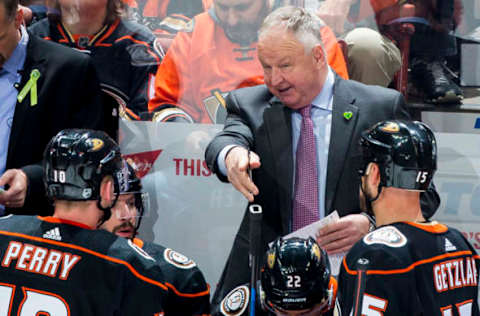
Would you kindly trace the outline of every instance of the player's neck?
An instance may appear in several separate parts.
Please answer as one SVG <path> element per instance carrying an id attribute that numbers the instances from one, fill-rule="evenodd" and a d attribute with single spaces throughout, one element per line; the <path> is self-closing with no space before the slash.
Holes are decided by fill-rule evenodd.
<path id="1" fill-rule="evenodd" d="M 87 201 L 83 202 L 71 201 L 56 201 L 55 204 L 54 214 L 53 217 L 61 219 L 75 222 L 83 224 L 88 226 L 93 229 L 96 229 L 99 221 L 100 212 L 96 206 L 96 201 Z"/>
<path id="2" fill-rule="evenodd" d="M 91 10 L 85 11 L 72 9 L 70 10 L 66 9 L 62 9 L 62 22 L 69 31 L 73 34 L 80 34 L 93 35 L 100 31 L 100 29 L 104 26 L 106 18 L 106 9 L 100 10 Z"/>
<path id="3" fill-rule="evenodd" d="M 425 221 L 421 210 L 419 193 L 410 191 L 391 188 L 384 188 L 381 198 L 380 198 L 372 204 L 375 215 L 377 227 L 397 222 L 420 222 Z"/>

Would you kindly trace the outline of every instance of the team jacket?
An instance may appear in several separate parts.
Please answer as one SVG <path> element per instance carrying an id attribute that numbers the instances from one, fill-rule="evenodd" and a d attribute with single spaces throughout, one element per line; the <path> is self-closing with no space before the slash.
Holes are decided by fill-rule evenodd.
<path id="1" fill-rule="evenodd" d="M 141 25 L 133 22 L 118 19 L 111 24 L 105 25 L 98 33 L 91 37 L 78 34 L 71 34 L 62 23 L 51 23 L 47 18 L 31 26 L 30 30 L 37 36 L 75 48 L 91 55 L 94 64 L 103 90 L 115 99 L 120 106 L 120 113 L 122 117 L 136 120 L 141 118 L 142 114 L 148 111 L 147 105 L 149 98 L 153 96 L 155 75 L 161 59 L 154 49 L 155 36 L 148 29 Z"/>
<path id="2" fill-rule="evenodd" d="M 135 237 L 134 243 L 141 248 L 155 259 L 163 272 L 165 279 L 165 284 L 168 288 L 168 296 L 164 306 L 165 314 L 179 316 L 206 316 L 210 315 L 210 289 L 196 263 L 183 255 L 163 246 L 149 242 L 145 242 Z"/>
<path id="3" fill-rule="evenodd" d="M 223 123 L 226 117 L 225 98 L 229 91 L 244 87 L 263 84 L 263 70 L 257 58 L 257 42 L 244 47 L 230 41 L 219 24 L 212 17 L 213 12 L 210 10 L 194 17 L 184 31 L 178 33 L 170 47 L 159 68 L 155 84 L 155 96 L 149 103 L 149 110 L 154 113 L 154 121 L 165 121 L 177 116 L 186 118 L 194 122 L 207 123 Z M 327 53 L 328 62 L 339 75 L 348 78 L 345 61 L 334 34 L 328 27 L 323 27 L 321 31 Z"/>
<path id="4" fill-rule="evenodd" d="M 226 295 L 220 304 L 215 306 L 215 310 L 212 310 L 212 316 L 250 316 L 250 310 L 251 292 L 249 284 L 245 284 L 235 288 Z M 338 313 L 339 307 L 336 299 L 337 293 L 337 281 L 332 277 L 330 283 L 332 290 L 332 296 L 326 311 L 321 315 L 328 316 L 342 316 Z M 263 294 L 259 294 L 259 289 L 257 289 L 257 302 L 255 310 L 255 315 L 262 316 L 270 316 L 275 314 L 270 311 L 265 311 L 269 308 L 263 308 L 264 303 L 260 301 Z"/>
<path id="5" fill-rule="evenodd" d="M 407 222 L 399 222 L 388 226 L 384 226 L 368 234 L 352 248 L 342 263 L 339 281 L 339 286 L 342 315 L 405 315 L 446 316 L 479 315 L 478 298 L 478 272 L 480 265 L 480 258 L 472 247 L 460 232 L 437 222 L 422 224 Z"/>
<path id="6" fill-rule="evenodd" d="M 154 259 L 134 244 L 105 231 L 90 230 L 84 225 L 51 217 L 43 218 L 31 216 L 18 216 L 13 215 L 0 218 L 0 315 L 36 315 L 75 316 L 100 315 L 104 316 L 115 315 L 142 315 L 156 316 L 163 315 L 162 302 L 167 292 L 162 273 Z"/>

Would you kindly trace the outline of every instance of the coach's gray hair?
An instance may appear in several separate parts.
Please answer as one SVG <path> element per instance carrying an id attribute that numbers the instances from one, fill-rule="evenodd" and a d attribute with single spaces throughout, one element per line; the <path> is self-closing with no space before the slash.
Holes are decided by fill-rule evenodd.
<path id="1" fill-rule="evenodd" d="M 267 16 L 258 32 L 258 38 L 260 39 L 272 29 L 279 26 L 284 26 L 287 31 L 291 31 L 295 36 L 304 46 L 306 52 L 310 52 L 316 44 L 320 44 L 324 51 L 324 47 L 320 31 L 326 24 L 313 12 L 305 8 L 290 6 L 285 6 L 277 9 L 272 12 Z"/>

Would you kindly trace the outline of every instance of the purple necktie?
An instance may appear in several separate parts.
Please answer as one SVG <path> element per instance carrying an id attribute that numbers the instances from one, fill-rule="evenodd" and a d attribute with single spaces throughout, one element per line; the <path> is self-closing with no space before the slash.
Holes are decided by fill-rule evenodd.
<path id="1" fill-rule="evenodd" d="M 299 110 L 302 117 L 299 142 L 297 146 L 296 159 L 295 188 L 293 206 L 293 217 L 292 232 L 318 220 L 319 218 L 318 185 L 317 156 L 315 138 L 313 131 L 313 124 L 310 113 L 312 105 L 309 105 Z"/>

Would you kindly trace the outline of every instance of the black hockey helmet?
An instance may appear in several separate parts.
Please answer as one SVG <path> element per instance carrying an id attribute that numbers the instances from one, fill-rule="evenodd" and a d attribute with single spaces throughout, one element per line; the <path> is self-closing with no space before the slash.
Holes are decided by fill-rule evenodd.
<path id="1" fill-rule="evenodd" d="M 119 183 L 125 183 L 119 186 L 124 189 L 120 193 L 120 195 L 125 194 L 133 194 L 135 201 L 135 206 L 137 210 L 137 219 L 135 229 L 136 230 L 139 228 L 141 220 L 145 212 L 149 207 L 149 196 L 147 192 L 143 192 L 141 180 L 136 174 L 134 167 L 128 161 L 124 160 L 124 164 L 126 165 L 128 171 L 126 179 L 118 178 Z M 123 173 L 119 173 L 120 177 L 123 177 Z"/>
<path id="2" fill-rule="evenodd" d="M 122 162 L 119 146 L 105 132 L 85 129 L 67 129 L 61 131 L 51 139 L 44 152 L 44 181 L 48 197 L 53 200 L 66 200 L 75 201 L 100 200 L 100 185 L 103 178 L 110 175 L 114 179 L 115 193 L 122 190 L 119 186 L 119 174 L 126 175 L 127 170 Z M 105 220 L 109 218 L 109 208 L 102 207 L 98 202 L 99 208 L 108 212 L 105 216 Z"/>
<path id="3" fill-rule="evenodd" d="M 329 289 L 331 277 L 331 272 L 328 257 L 325 251 L 321 249 L 313 238 L 304 239 L 295 237 L 287 239 L 278 238 L 267 251 L 267 256 L 261 272 L 261 294 L 264 307 L 268 309 L 276 308 L 282 310 L 298 310 L 309 309 L 318 304 L 323 303 L 325 307 L 331 304 L 333 293 Z"/>
<path id="4" fill-rule="evenodd" d="M 389 120 L 380 122 L 363 132 L 360 141 L 363 154 L 363 163 L 359 171 L 359 175 L 364 175 L 370 162 L 378 163 L 381 177 L 380 186 L 393 187 L 411 190 L 426 191 L 432 179 L 437 167 L 437 147 L 435 137 L 431 129 L 423 123 L 416 121 Z"/>

